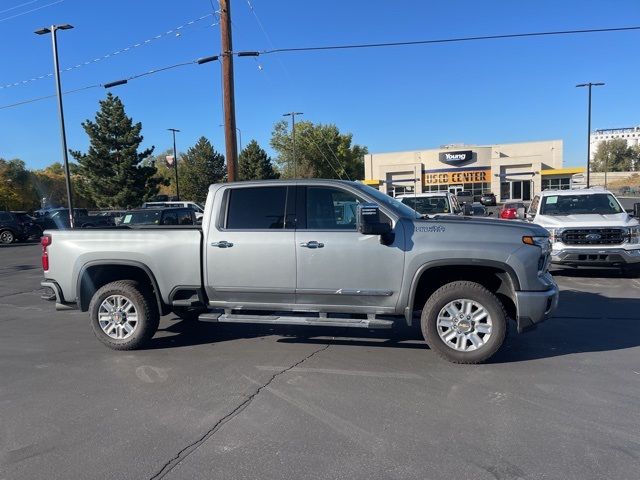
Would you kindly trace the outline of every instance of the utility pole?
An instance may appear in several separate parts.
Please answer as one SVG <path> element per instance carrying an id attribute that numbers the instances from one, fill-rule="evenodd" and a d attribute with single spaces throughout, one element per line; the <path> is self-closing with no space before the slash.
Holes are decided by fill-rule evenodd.
<path id="1" fill-rule="evenodd" d="M 170 128 L 166 130 L 172 131 L 173 139 L 173 145 L 174 167 L 175 171 L 176 189 L 176 195 L 178 202 L 180 199 L 179 191 L 178 170 L 178 160 L 176 148 L 176 138 L 175 133 L 181 131 L 178 129 Z"/>
<path id="2" fill-rule="evenodd" d="M 62 25 L 53 25 L 38 30 L 34 33 L 41 35 L 50 33 L 52 37 L 52 42 L 54 69 L 60 125 L 61 129 L 61 138 L 65 179 L 67 194 L 67 201 L 69 213 L 69 224 L 70 228 L 74 228 L 74 216 L 71 185 L 66 136 L 62 96 L 57 44 L 57 30 L 68 30 L 74 27 L 66 23 Z"/>
<path id="3" fill-rule="evenodd" d="M 590 146 L 591 124 L 591 116 L 592 94 L 592 86 L 603 86 L 606 84 L 602 82 L 595 83 L 589 82 L 590 83 L 579 84 L 575 87 L 588 87 L 588 121 L 587 144 L 587 188 L 591 187 L 590 186 Z"/>
<path id="4" fill-rule="evenodd" d="M 293 172 L 293 177 L 297 179 L 297 163 L 295 147 L 295 115 L 303 115 L 303 112 L 289 112 L 282 115 L 285 116 L 291 116 L 292 124 L 292 158 L 294 167 Z"/>
<path id="5" fill-rule="evenodd" d="M 230 0 L 219 0 L 220 12 L 220 24 L 222 56 L 223 93 L 224 115 L 225 138 L 227 169 L 227 178 L 230 183 L 236 180 L 237 162 L 237 151 L 234 86 L 233 63 L 233 54 L 231 24 Z"/>

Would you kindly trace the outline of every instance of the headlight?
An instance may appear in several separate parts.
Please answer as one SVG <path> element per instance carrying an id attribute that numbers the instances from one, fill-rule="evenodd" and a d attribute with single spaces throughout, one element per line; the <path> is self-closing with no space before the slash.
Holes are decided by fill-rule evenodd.
<path id="1" fill-rule="evenodd" d="M 522 239 L 524 243 L 528 245 L 537 246 L 541 249 L 543 254 L 547 254 L 551 252 L 551 247 L 550 238 L 545 236 L 524 236 Z"/>
<path id="2" fill-rule="evenodd" d="M 640 226 L 633 226 L 635 227 L 631 227 L 627 228 L 627 230 L 628 240 L 630 244 L 640 244 Z"/>

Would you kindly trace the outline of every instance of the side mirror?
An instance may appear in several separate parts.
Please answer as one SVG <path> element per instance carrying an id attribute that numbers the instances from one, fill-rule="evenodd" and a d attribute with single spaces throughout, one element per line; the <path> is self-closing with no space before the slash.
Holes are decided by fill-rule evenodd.
<path id="1" fill-rule="evenodd" d="M 379 207 L 377 204 L 369 203 L 359 204 L 357 208 L 357 231 L 366 235 L 384 235 L 391 232 L 391 226 L 386 223 L 380 222 L 380 216 Z"/>
<path id="2" fill-rule="evenodd" d="M 462 205 L 462 214 L 465 216 L 472 216 L 473 214 L 473 209 L 471 205 L 466 203 L 465 203 L 463 204 Z"/>

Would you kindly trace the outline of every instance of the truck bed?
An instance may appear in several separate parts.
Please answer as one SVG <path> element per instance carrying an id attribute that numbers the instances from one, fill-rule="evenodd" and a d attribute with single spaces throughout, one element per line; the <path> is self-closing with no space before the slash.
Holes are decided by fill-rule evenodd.
<path id="1" fill-rule="evenodd" d="M 59 283 L 65 302 L 75 302 L 77 298 L 77 286 L 74 281 L 79 279 L 82 270 L 98 263 L 128 264 L 145 266 L 153 273 L 164 302 L 169 303 L 169 295 L 175 286 L 202 286 L 201 261 L 202 232 L 199 226 L 153 226 L 149 227 L 126 227 L 62 230 L 53 230 L 44 232 L 52 237 L 52 244 L 48 247 L 49 269 L 44 276 Z"/>

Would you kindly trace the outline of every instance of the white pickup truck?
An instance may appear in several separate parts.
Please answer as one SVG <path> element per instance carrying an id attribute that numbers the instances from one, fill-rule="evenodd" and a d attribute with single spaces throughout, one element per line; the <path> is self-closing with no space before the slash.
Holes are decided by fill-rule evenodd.
<path id="1" fill-rule="evenodd" d="M 536 196 L 531 203 L 527 215 L 528 220 L 545 228 L 549 231 L 552 244 L 551 263 L 574 267 L 582 266 L 595 267 L 593 266 L 616 267 L 625 270 L 640 266 L 640 228 L 638 220 L 629 215 L 611 192 L 597 187 L 578 190 L 547 190 Z"/>

